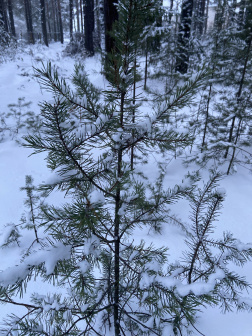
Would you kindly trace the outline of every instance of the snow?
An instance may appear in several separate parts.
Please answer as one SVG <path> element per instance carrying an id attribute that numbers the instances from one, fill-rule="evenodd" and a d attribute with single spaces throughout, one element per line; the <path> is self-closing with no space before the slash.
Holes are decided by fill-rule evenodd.
<path id="1" fill-rule="evenodd" d="M 60 181 L 62 177 L 56 174 L 52 176 L 47 169 L 45 161 L 45 154 L 30 155 L 32 150 L 20 146 L 12 138 L 0 143 L 0 221 L 1 243 L 5 243 L 11 231 L 19 221 L 24 211 L 24 202 L 25 194 L 19 190 L 24 186 L 26 175 L 33 175 L 35 186 L 44 181 L 52 183 Z M 19 56 L 16 60 L 0 65 L 0 113 L 8 111 L 8 104 L 16 103 L 20 97 L 32 102 L 31 109 L 39 115 L 39 108 L 38 103 L 43 100 L 51 99 L 50 93 L 41 90 L 34 76 L 32 66 L 40 67 L 40 60 L 46 61 L 51 60 L 58 66 L 61 72 L 69 78 L 74 68 L 74 59 L 61 57 L 62 47 L 58 42 L 48 48 L 37 45 L 31 53 L 27 52 Z M 223 231 L 231 231 L 239 239 L 237 247 L 241 249 L 251 248 L 252 235 L 251 194 L 252 176 L 245 168 L 239 167 L 237 173 L 222 179 L 220 187 L 215 191 L 226 198 L 214 233 L 215 237 L 220 237 Z M 60 242 L 57 246 L 39 251 L 29 256 L 16 268 L 20 257 L 19 248 L 0 250 L 1 270 L 5 269 L 5 272 L 0 272 L 0 284 L 5 286 L 25 277 L 28 271 L 29 266 L 44 263 L 48 275 L 52 273 L 57 261 L 70 257 L 71 249 Z M 198 329 L 207 336 L 252 336 L 251 315 L 246 312 L 232 312 L 222 315 L 217 308 L 204 308 L 197 325 Z M 140 230 L 134 234 L 135 243 L 146 236 L 146 244 L 152 243 L 156 246 L 169 246 L 169 260 L 175 261 L 181 259 L 181 252 L 184 247 L 184 233 L 176 225 L 167 225 L 162 229 L 162 234 L 158 235 L 152 231 Z M 184 284 L 177 282 L 175 273 L 167 279 L 156 279 L 164 281 L 165 285 L 171 287 L 175 286 L 180 295 L 186 295 L 191 291 L 197 295 L 207 292 L 212 289 L 215 283 L 223 278 L 223 271 L 217 269 L 209 278 L 206 283 Z M 182 184 L 185 189 L 190 185 L 189 179 L 182 178 L 188 173 L 179 160 L 172 160 L 167 169 L 168 174 L 165 179 L 166 186 L 172 189 L 177 184 Z M 104 87 L 104 79 L 97 69 L 100 65 L 99 58 L 95 56 L 86 60 L 85 68 L 91 77 L 94 84 L 100 87 Z M 172 210 L 185 222 L 188 222 L 190 208 L 187 201 L 182 200 L 172 206 Z M 99 253 L 96 248 L 100 243 L 95 236 L 91 236 L 82 252 L 85 256 L 91 253 Z M 31 291 L 37 291 L 40 295 L 46 293 L 50 288 L 45 284 L 38 281 L 33 283 Z M 91 195 L 90 203 L 105 203 L 104 194 L 95 189 Z M 246 276 L 248 281 L 252 284 L 252 274 L 251 263 L 238 270 L 240 274 Z M 148 286 L 155 280 L 155 276 L 150 276 L 147 269 L 140 282 L 142 288 Z M 149 162 L 144 168 L 146 173 L 154 180 L 158 172 L 153 170 L 153 162 Z M 5 306 L 0 312 L 0 320 L 8 313 L 17 312 L 17 307 Z M 78 264 L 83 274 L 88 270 L 89 264 L 85 259 Z M 144 130 L 149 130 L 151 122 L 155 121 L 155 115 L 149 122 L 137 125 Z M 102 115 L 96 120 L 96 125 L 100 126 L 107 121 L 107 115 Z M 120 141 L 123 132 L 119 128 L 114 141 Z M 58 304 L 55 300 L 48 308 L 59 309 Z M 149 264 L 149 269 L 159 272 L 155 264 Z M 113 159 L 113 155 L 109 155 L 105 160 L 109 164 Z M 65 319 L 71 318 L 70 311 L 65 311 Z M 163 335 L 170 335 L 171 330 L 168 326 Z M 120 214 L 124 215 L 125 207 L 120 208 Z M 153 318 L 147 322 L 148 327 L 152 325 Z M 207 179 L 207 174 L 202 172 L 203 178 Z M 82 311 L 86 310 L 88 306 L 82 306 Z M 247 302 L 251 303 L 251 298 L 247 297 Z M 86 99 L 79 103 L 86 104 Z M 31 240 L 28 234 L 27 241 Z M 59 203 L 61 199 L 54 200 Z M 133 253 L 131 259 L 135 258 Z"/>
<path id="2" fill-rule="evenodd" d="M 78 265 L 80 268 L 82 273 L 85 274 L 90 267 L 90 265 L 87 260 L 84 260 L 80 262 L 79 261 Z"/>
<path id="3" fill-rule="evenodd" d="M 97 190 L 93 190 L 95 191 L 91 192 L 90 197 L 90 202 L 95 204 L 98 203 L 103 203 L 105 202 L 105 198 L 103 194 Z"/>
<path id="4" fill-rule="evenodd" d="M 56 265 L 59 260 L 68 259 L 70 258 L 71 246 L 67 246 L 61 243 L 57 244 L 59 245 L 47 250 L 41 250 L 34 252 L 30 255 L 24 259 L 24 260 L 20 265 L 16 266 L 10 267 L 5 271 L 0 273 L 0 284 L 3 286 L 7 286 L 15 283 L 19 279 L 24 279 L 28 274 L 30 266 L 37 266 L 42 263 L 45 263 L 46 273 L 48 275 L 53 273 Z"/>

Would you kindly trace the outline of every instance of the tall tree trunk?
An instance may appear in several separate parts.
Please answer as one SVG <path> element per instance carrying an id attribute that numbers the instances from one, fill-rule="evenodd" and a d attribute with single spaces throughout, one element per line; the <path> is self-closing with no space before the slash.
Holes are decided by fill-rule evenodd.
<path id="1" fill-rule="evenodd" d="M 239 27 L 241 30 L 244 26 L 245 16 L 246 3 L 246 0 L 241 0 L 240 3 L 238 17 L 238 21 Z"/>
<path id="2" fill-rule="evenodd" d="M 203 34 L 204 30 L 205 12 L 206 4 L 206 0 L 198 0 L 197 12 L 197 23 L 196 28 L 197 26 L 197 31 L 199 34 L 200 37 Z"/>
<path id="3" fill-rule="evenodd" d="M 100 0 L 95 0 L 95 7 L 94 11 L 95 17 L 95 28 L 97 39 L 97 43 L 100 49 L 101 45 L 101 23 L 100 6 Z"/>
<path id="4" fill-rule="evenodd" d="M 116 5 L 118 2 L 118 0 L 104 0 L 104 13 L 105 33 L 105 50 L 107 53 L 112 51 L 114 47 L 114 40 L 110 35 L 109 33 L 112 29 L 113 24 L 117 19 L 118 21 L 118 14 L 117 10 Z"/>
<path id="5" fill-rule="evenodd" d="M 247 48 L 245 56 L 244 64 L 241 79 L 239 84 L 239 88 L 236 96 L 237 98 L 237 104 L 238 108 L 241 102 L 241 97 L 246 75 L 248 66 L 249 60 L 251 56 L 252 34 L 252 4 L 250 4 L 246 9 L 246 16 L 245 20 L 244 29 L 247 35 L 246 39 L 245 37 L 245 41 L 247 44 Z M 231 128 L 230 126 L 228 141 L 230 143 L 232 142 L 234 130 L 235 128 L 236 117 L 235 115 L 232 119 Z M 235 146 L 233 149 L 233 153 L 227 173 L 229 173 L 231 165 L 233 161 L 235 152 Z M 227 147 L 224 157 L 225 158 L 227 158 L 229 150 L 229 147 Z M 236 134 L 236 143 L 237 141 L 240 134 Z M 240 118 L 238 129 L 240 128 L 241 123 L 241 119 Z"/>
<path id="6" fill-rule="evenodd" d="M 170 0 L 169 16 L 169 24 L 171 24 L 173 13 L 174 0 Z"/>
<path id="7" fill-rule="evenodd" d="M 73 0 L 69 0 L 69 20 L 70 28 L 69 26 L 70 32 L 70 39 L 72 42 L 73 38 Z"/>
<path id="8" fill-rule="evenodd" d="M 94 53 L 93 39 L 94 23 L 94 0 L 85 0 L 84 3 L 85 4 L 84 9 L 84 20 L 85 40 L 85 47 L 87 51 L 90 55 L 93 55 Z"/>
<path id="9" fill-rule="evenodd" d="M 79 1 L 77 0 L 75 1 L 76 7 L 76 15 L 77 27 L 77 31 L 80 32 L 80 27 L 79 12 Z"/>
<path id="10" fill-rule="evenodd" d="M 206 9 L 206 14 L 204 24 L 204 32 L 206 35 L 208 25 L 208 21 L 209 9 L 209 0 L 207 0 Z"/>
<path id="11" fill-rule="evenodd" d="M 62 20 L 61 7 L 60 0 L 57 0 L 57 9 L 59 21 L 59 27 L 60 37 L 60 41 L 63 45 L 64 41 L 63 27 Z"/>
<path id="12" fill-rule="evenodd" d="M 116 193 L 115 215 L 114 228 L 114 237 L 115 241 L 114 246 L 115 254 L 114 252 L 115 257 L 114 266 L 114 336 L 121 336 L 120 329 L 119 313 L 120 295 L 120 231 L 121 217 L 119 212 L 121 205 L 121 186 L 119 182 L 117 186 Z M 123 151 L 120 147 L 118 151 L 117 168 L 117 173 L 118 181 L 120 181 L 123 174 L 122 169 L 123 155 Z M 124 113 L 125 93 L 123 92 L 121 93 L 120 112 L 120 125 L 123 129 L 124 125 Z"/>
<path id="13" fill-rule="evenodd" d="M 49 9 L 49 5 L 47 0 L 45 3 L 46 7 L 46 11 L 48 15 L 48 17 L 46 21 L 47 21 L 48 35 L 49 41 L 53 40 L 52 39 L 52 33 L 51 24 L 52 14 L 50 10 Z"/>
<path id="14" fill-rule="evenodd" d="M 5 31 L 8 32 L 9 32 L 9 26 L 7 12 L 5 4 L 5 1 L 4 0 L 0 0 L 0 26 L 2 26 Z"/>
<path id="15" fill-rule="evenodd" d="M 14 20 L 13 11 L 12 0 L 8 0 L 8 9 L 10 21 L 10 26 L 12 35 L 15 37 L 16 35 Z"/>
<path id="16" fill-rule="evenodd" d="M 192 14 L 193 10 L 193 0 L 184 0 L 182 4 L 181 19 L 179 28 L 178 41 L 178 54 L 176 59 L 176 63 L 175 70 L 183 74 L 187 72 L 188 68 L 189 58 L 189 41 L 191 33 Z"/>
<path id="17" fill-rule="evenodd" d="M 216 28 L 217 32 L 219 32 L 224 28 L 225 18 L 225 11 L 227 4 L 227 0 L 219 0 L 218 3 L 217 9 L 214 20 L 214 27 Z"/>
<path id="18" fill-rule="evenodd" d="M 0 28 L 4 28 L 4 5 L 3 0 L 0 0 Z"/>
<path id="19" fill-rule="evenodd" d="M 40 5 L 41 9 L 40 7 L 41 13 L 41 22 L 43 38 L 45 44 L 48 48 L 48 40 L 47 31 L 46 22 L 45 5 L 45 0 L 40 0 Z"/>
<path id="20" fill-rule="evenodd" d="M 80 9 L 81 23 L 81 32 L 84 33 L 84 22 L 83 7 L 83 0 L 80 0 Z"/>
<path id="21" fill-rule="evenodd" d="M 51 1 L 52 8 L 53 26 L 53 31 L 54 41 L 56 42 L 58 41 L 58 37 L 57 30 L 58 32 L 57 17 L 57 8 L 54 6 L 56 5 L 54 0 Z"/>
<path id="22" fill-rule="evenodd" d="M 31 5 L 30 0 L 24 0 L 25 10 L 26 23 L 27 27 L 28 38 L 28 42 L 34 44 L 35 42 L 33 28 L 32 20 Z"/>

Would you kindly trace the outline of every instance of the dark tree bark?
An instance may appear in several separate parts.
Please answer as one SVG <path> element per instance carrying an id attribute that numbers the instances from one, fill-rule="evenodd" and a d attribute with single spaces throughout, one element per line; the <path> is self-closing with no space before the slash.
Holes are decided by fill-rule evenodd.
<path id="1" fill-rule="evenodd" d="M 182 4 L 181 19 L 179 28 L 178 41 L 178 54 L 176 60 L 176 65 L 175 70 L 183 74 L 187 72 L 188 68 L 189 56 L 189 41 L 191 33 L 192 14 L 193 10 L 193 0 L 184 0 Z"/>
<path id="2" fill-rule="evenodd" d="M 204 24 L 204 32 L 206 35 L 208 24 L 208 20 L 209 6 L 209 0 L 207 0 L 206 7 L 206 14 Z"/>
<path id="3" fill-rule="evenodd" d="M 171 24 L 173 13 L 174 0 L 170 0 L 169 16 L 169 24 Z"/>
<path id="4" fill-rule="evenodd" d="M 245 20 L 245 16 L 246 2 L 245 0 L 241 0 L 240 3 L 239 9 L 238 20 L 239 28 L 242 29 L 244 25 Z"/>
<path id="5" fill-rule="evenodd" d="M 83 16 L 84 18 L 83 11 L 83 3 L 82 2 L 84 1 L 80 0 L 80 9 L 81 23 L 81 32 L 84 33 L 84 23 Z"/>
<path id="6" fill-rule="evenodd" d="M 41 23 L 42 29 L 43 39 L 46 46 L 48 47 L 48 40 L 47 31 L 46 22 L 45 5 L 45 0 L 40 0 L 41 19 Z"/>
<path id="7" fill-rule="evenodd" d="M 115 5 L 116 4 L 118 3 L 118 0 L 104 0 L 104 13 L 105 33 L 105 49 L 107 53 L 112 51 L 114 47 L 114 39 L 110 35 L 109 33 L 112 29 L 113 24 L 117 19 L 118 21 L 118 16 L 117 9 Z"/>
<path id="8" fill-rule="evenodd" d="M 57 42 L 58 40 L 58 33 L 57 33 L 59 29 L 58 30 L 57 19 L 57 11 L 56 4 L 54 0 L 51 1 L 52 10 L 53 26 L 53 33 L 54 41 Z"/>
<path id="9" fill-rule="evenodd" d="M 243 29 L 245 34 L 244 39 L 247 45 L 247 47 L 245 51 L 245 58 L 242 73 L 238 91 L 236 96 L 237 98 L 237 106 L 241 105 L 242 97 L 241 99 L 244 83 L 245 85 L 245 77 L 247 73 L 249 61 L 251 56 L 252 36 L 252 3 L 247 3 L 244 21 L 245 21 L 244 24 Z M 232 121 L 231 126 L 229 132 L 228 142 L 231 143 L 233 139 L 233 135 L 235 128 L 235 124 L 237 118 L 239 118 L 235 115 L 232 119 Z M 235 146 L 237 143 L 238 139 L 240 135 L 240 129 L 242 121 L 242 120 L 241 116 L 239 122 L 237 129 L 236 135 L 235 137 L 234 144 Z M 228 169 L 227 174 L 229 174 L 234 159 L 236 148 L 237 147 L 233 146 L 233 151 Z M 224 158 L 227 158 L 229 150 L 229 147 L 227 147 Z"/>
<path id="10" fill-rule="evenodd" d="M 92 55 L 94 54 L 93 38 L 94 24 L 94 0 L 85 0 L 84 3 L 84 21 L 85 41 L 85 47 L 89 54 Z"/>
<path id="11" fill-rule="evenodd" d="M 0 28 L 4 28 L 4 7 L 3 0 L 0 0 Z"/>
<path id="12" fill-rule="evenodd" d="M 15 37 L 16 35 L 14 20 L 13 11 L 12 0 L 8 0 L 8 9 L 10 21 L 10 26 L 12 35 Z"/>
<path id="13" fill-rule="evenodd" d="M 24 0 L 25 10 L 26 23 L 27 27 L 28 38 L 28 42 L 34 44 L 35 42 L 33 30 L 32 18 L 31 5 L 30 0 Z"/>
<path id="14" fill-rule="evenodd" d="M 47 24 L 48 38 L 50 42 L 52 39 L 52 30 L 51 26 L 52 16 L 51 10 L 49 9 L 49 5 L 47 0 L 45 3 L 46 6 L 47 18 L 46 22 L 47 20 Z"/>
<path id="15" fill-rule="evenodd" d="M 63 45 L 64 41 L 64 37 L 63 28 L 62 20 L 61 7 L 60 0 L 57 0 L 57 8 L 59 23 L 59 29 L 60 37 L 60 41 Z"/>
<path id="16" fill-rule="evenodd" d="M 228 5 L 227 0 L 219 0 L 218 3 L 217 9 L 214 20 L 214 26 L 217 31 L 218 32 L 220 32 L 223 28 L 224 30 L 225 20 L 225 12 L 227 5 Z"/>
<path id="17" fill-rule="evenodd" d="M 95 0 L 94 17 L 95 15 L 95 31 L 97 40 L 96 42 L 100 49 L 101 46 L 101 33 L 102 29 L 101 24 L 101 15 L 100 0 Z"/>
<path id="18" fill-rule="evenodd" d="M 0 27 L 1 27 L 7 32 L 9 32 L 9 26 L 7 12 L 4 0 L 0 0 Z"/>
<path id="19" fill-rule="evenodd" d="M 196 14 L 197 23 L 196 26 L 197 33 L 201 36 L 202 35 L 204 31 L 205 13 L 206 4 L 206 0 L 198 0 Z"/>
<path id="20" fill-rule="evenodd" d="M 77 31 L 80 32 L 80 27 L 79 12 L 79 1 L 77 0 L 75 2 L 76 9 L 76 13 L 77 27 Z"/>
<path id="21" fill-rule="evenodd" d="M 69 15 L 70 31 L 70 39 L 72 42 L 73 38 L 73 0 L 69 0 Z"/>

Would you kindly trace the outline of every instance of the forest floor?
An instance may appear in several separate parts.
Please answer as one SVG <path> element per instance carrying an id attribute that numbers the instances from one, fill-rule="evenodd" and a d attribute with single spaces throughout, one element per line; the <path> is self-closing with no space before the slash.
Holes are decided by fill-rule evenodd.
<path id="1" fill-rule="evenodd" d="M 39 45 L 28 48 L 17 56 L 15 60 L 0 64 L 0 121 L 4 113 L 7 118 L 5 122 L 10 125 L 11 130 L 2 131 L 0 123 L 0 233 L 4 230 L 4 226 L 8 223 L 18 224 L 24 210 L 24 203 L 25 193 L 19 189 L 25 185 L 25 175 L 32 175 L 36 185 L 48 179 L 50 174 L 45 161 L 45 154 L 28 156 L 33 152 L 19 144 L 27 130 L 22 125 L 22 113 L 29 111 L 39 114 L 39 101 L 51 99 L 51 93 L 42 91 L 34 74 L 33 66 L 40 68 L 42 60 L 45 64 L 49 60 L 60 69 L 60 73 L 70 79 L 74 67 L 75 59 L 68 57 L 64 57 L 62 53 L 64 46 L 56 43 L 47 48 Z M 221 236 L 223 231 L 231 231 L 235 237 L 246 243 L 252 242 L 252 213 L 251 209 L 252 199 L 251 187 L 252 183 L 252 175 L 246 168 L 238 167 L 237 173 L 224 177 L 220 183 L 220 187 L 226 189 L 226 196 L 221 213 L 216 224 L 215 236 Z M 197 327 L 200 332 L 207 336 L 252 336 L 251 314 L 246 312 L 230 312 L 223 315 L 218 308 L 206 307 L 199 316 Z M 176 260 L 181 258 L 184 245 L 184 234 L 177 226 L 167 226 L 161 236 L 150 231 L 146 232 L 149 242 L 153 242 L 155 246 L 168 246 L 171 259 Z M 166 182 L 173 186 L 181 181 L 187 172 L 196 168 L 192 166 L 185 168 L 181 163 L 181 159 L 170 161 L 168 169 Z M 93 83 L 101 87 L 105 85 L 105 80 L 100 73 L 101 67 L 99 56 L 84 60 L 85 67 Z M 190 207 L 184 199 L 173 206 L 172 211 L 185 222 L 189 222 Z M 4 269 L 17 263 L 20 256 L 15 254 L 15 250 L 11 253 L 0 251 L 0 258 L 1 262 L 0 269 Z M 29 292 L 35 291 L 45 295 L 50 287 L 38 281 L 33 283 L 31 288 L 29 285 Z M 250 284 L 252 282 L 252 264 L 248 263 L 237 272 L 245 276 Z M 2 305 L 0 311 L 0 322 L 6 314 L 18 313 L 16 306 L 6 306 Z M 203 179 L 208 180 L 208 171 L 202 171 Z M 11 108 L 16 111 L 7 116 L 11 109 L 10 104 L 17 105 Z M 58 203 L 63 202 L 62 198 L 54 200 Z M 251 293 L 244 293 L 244 296 L 251 297 Z M 18 107 L 18 101 L 22 103 L 24 107 Z M 3 238 L 0 234 L 0 242 L 4 243 Z M 140 238 L 144 232 L 139 232 Z M 20 108 L 21 117 L 18 112 Z M 151 173 L 151 164 L 149 168 Z"/>

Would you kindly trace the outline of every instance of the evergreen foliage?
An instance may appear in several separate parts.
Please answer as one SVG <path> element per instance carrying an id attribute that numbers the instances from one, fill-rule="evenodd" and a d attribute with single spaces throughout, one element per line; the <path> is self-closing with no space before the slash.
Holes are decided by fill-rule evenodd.
<path id="1" fill-rule="evenodd" d="M 251 154 L 243 148 L 251 145 L 250 84 L 246 77 L 251 71 L 251 6 L 236 19 L 236 13 L 229 21 L 231 28 L 227 33 L 223 29 L 227 23 L 220 14 L 227 11 L 227 2 L 220 1 L 214 29 L 209 39 L 198 42 L 202 48 L 192 61 L 191 69 L 202 68 L 199 72 L 178 76 L 173 72 L 187 73 L 189 58 L 189 40 L 191 32 L 192 2 L 184 0 L 179 34 L 173 32 L 170 11 L 168 15 L 170 41 L 161 46 L 162 35 L 156 36 L 158 21 L 154 19 L 155 13 L 162 13 L 160 2 L 149 0 L 119 0 L 113 30 L 109 35 L 113 45 L 106 54 L 105 72 L 109 85 L 106 91 L 99 90 L 90 82 L 83 64 L 77 64 L 70 83 L 58 73 L 57 69 L 50 63 L 34 70 L 42 88 L 51 92 L 54 100 L 41 102 L 41 118 L 35 119 L 23 97 L 10 106 L 10 114 L 2 115 L 0 133 L 4 138 L 6 131 L 15 134 L 25 127 L 33 131 L 24 138 L 24 146 L 33 149 L 33 154 L 45 153 L 47 166 L 52 172 L 51 178 L 38 187 L 34 186 L 32 176 L 27 176 L 25 185 L 21 190 L 26 192 L 25 206 L 26 210 L 18 225 L 12 224 L 6 226 L 2 249 L 15 248 L 21 256 L 19 264 L 0 273 L 0 302 L 25 307 L 26 313 L 8 316 L 0 331 L 6 335 L 73 335 L 131 336 L 146 335 L 182 335 L 198 331 L 196 321 L 202 307 L 218 306 L 226 312 L 235 308 L 239 310 L 251 310 L 251 306 L 242 296 L 242 292 L 251 288 L 246 279 L 232 270 L 232 263 L 242 267 L 252 256 L 252 245 L 242 243 L 226 231 L 219 240 L 213 233 L 226 192 L 217 187 L 223 174 L 213 170 L 208 181 L 201 189 L 199 173 L 188 174 L 180 184 L 172 188 L 166 185 L 166 156 L 175 157 L 186 149 L 197 150 L 196 155 L 190 153 L 189 160 L 203 165 L 210 159 L 218 163 L 228 163 L 227 174 L 231 171 L 237 151 L 241 147 L 249 162 Z M 169 76 L 164 94 L 142 92 L 137 95 L 136 84 L 142 80 L 140 61 L 144 49 L 146 60 L 155 49 L 173 51 L 169 56 Z M 169 246 L 157 247 L 136 236 L 136 232 L 149 230 L 161 235 L 165 226 L 175 223 L 185 232 L 185 249 L 176 263 L 169 260 Z M 170 206 L 185 197 L 191 204 L 190 224 L 184 225 L 171 214 Z M 46 283 L 50 289 L 49 294 L 33 293 L 28 300 L 24 294 L 33 280 Z M 195 97 L 200 91 L 203 95 L 196 116 L 190 117 L 182 112 L 184 108 L 192 105 Z M 156 179 L 151 179 L 145 168 L 151 157 L 155 158 Z M 70 32 L 73 39 L 73 2 L 70 0 Z M 51 195 L 64 196 L 64 203 L 58 206 L 52 200 Z M 9 128 L 6 122 L 10 116 L 16 119 L 15 128 Z M 193 64 L 195 59 L 203 59 L 207 66 Z M 183 132 L 176 127 L 179 122 L 186 128 Z M 144 105 L 147 100 L 150 107 L 147 114 Z M 178 39 L 178 54 L 173 50 Z M 217 95 L 219 99 L 218 105 L 212 102 Z M 197 30 L 203 31 L 202 20 Z"/>

